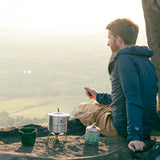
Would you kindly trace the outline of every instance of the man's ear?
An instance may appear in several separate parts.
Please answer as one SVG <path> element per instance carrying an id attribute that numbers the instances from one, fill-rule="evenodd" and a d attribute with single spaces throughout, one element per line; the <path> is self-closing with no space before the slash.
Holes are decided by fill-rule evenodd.
<path id="1" fill-rule="evenodd" d="M 124 40 L 119 36 L 116 37 L 116 42 L 119 47 L 121 45 L 124 44 Z"/>

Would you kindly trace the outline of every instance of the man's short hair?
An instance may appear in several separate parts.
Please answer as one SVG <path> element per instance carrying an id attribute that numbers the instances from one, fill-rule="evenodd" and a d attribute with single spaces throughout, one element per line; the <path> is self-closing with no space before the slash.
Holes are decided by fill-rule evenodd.
<path id="1" fill-rule="evenodd" d="M 139 26 L 136 24 L 131 20 L 127 18 L 119 18 L 115 20 L 110 23 L 106 26 L 106 29 L 110 30 L 112 34 L 116 37 L 116 36 L 120 36 L 124 41 L 125 44 L 127 45 L 131 45 L 136 43 L 137 38 L 139 30 Z"/>

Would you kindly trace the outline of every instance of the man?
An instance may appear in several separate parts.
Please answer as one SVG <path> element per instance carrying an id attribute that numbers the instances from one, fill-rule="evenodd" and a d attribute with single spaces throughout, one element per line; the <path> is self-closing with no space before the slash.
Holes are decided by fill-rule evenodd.
<path id="1" fill-rule="evenodd" d="M 109 64 L 108 69 L 111 78 L 111 82 L 112 88 L 111 95 L 106 93 L 98 93 L 95 89 L 85 88 L 87 96 L 91 99 L 95 99 L 100 105 L 110 105 L 111 112 L 112 116 L 112 124 L 118 135 L 120 135 L 127 138 L 128 142 L 128 146 L 130 150 L 135 151 L 142 151 L 145 146 L 144 140 L 149 138 L 151 130 L 155 122 L 156 118 L 156 96 L 158 91 L 157 80 L 155 69 L 149 58 L 153 55 L 153 51 L 144 46 L 135 46 L 139 29 L 137 25 L 129 19 L 124 18 L 122 19 L 117 19 L 107 25 L 106 29 L 108 30 L 108 45 L 111 49 L 112 53 Z M 84 107 L 87 112 L 87 106 L 85 103 Z M 93 105 L 91 109 L 94 109 Z M 79 108 L 82 106 L 80 104 Z M 81 121 L 84 125 L 83 121 Z"/>

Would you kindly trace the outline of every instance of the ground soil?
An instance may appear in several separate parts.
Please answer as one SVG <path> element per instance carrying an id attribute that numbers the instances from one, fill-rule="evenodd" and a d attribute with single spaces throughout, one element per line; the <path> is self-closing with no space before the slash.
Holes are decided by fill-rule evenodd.
<path id="1" fill-rule="evenodd" d="M 59 142 L 55 142 L 55 137 L 49 133 L 47 127 L 36 125 L 28 125 L 37 128 L 38 132 L 37 133 L 36 141 L 33 147 L 29 146 L 23 146 L 20 139 L 19 130 L 22 127 L 14 127 L 10 128 L 0 129 L 0 160 L 50 160 L 57 159 L 55 160 L 71 159 L 75 160 L 85 159 L 100 160 L 104 159 L 111 160 L 109 159 L 116 160 L 141 160 L 139 159 L 148 160 L 160 160 L 160 124 L 158 121 L 158 126 L 152 131 L 151 141 L 147 141 L 147 147 L 144 152 L 134 153 L 128 149 L 126 139 L 119 137 L 118 138 L 100 137 L 98 145 L 91 145 L 86 143 L 84 139 L 77 135 L 66 135 L 68 136 L 63 135 L 59 136 Z M 70 142 L 64 142 L 68 140 Z"/>

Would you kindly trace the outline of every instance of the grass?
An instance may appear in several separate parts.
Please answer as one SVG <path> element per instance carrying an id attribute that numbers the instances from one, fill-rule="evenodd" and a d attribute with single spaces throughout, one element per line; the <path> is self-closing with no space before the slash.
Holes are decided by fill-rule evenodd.
<path id="1" fill-rule="evenodd" d="M 48 101 L 50 100 L 47 98 L 17 98 L 15 99 L 1 100 L 0 103 L 0 112 L 7 112 L 11 114 L 18 112 L 22 110 L 25 110 L 26 108 L 30 108 L 30 107 L 39 105 Z"/>
<path id="2" fill-rule="evenodd" d="M 31 118 L 29 119 L 37 118 L 39 119 L 48 117 L 48 113 L 51 112 L 56 112 L 58 107 L 61 112 L 66 112 L 71 114 L 72 117 L 74 111 L 75 111 L 78 104 L 82 102 L 87 101 L 87 98 L 83 96 L 79 97 L 79 96 L 62 96 L 60 97 L 49 97 L 45 98 L 41 97 L 37 98 L 19 98 L 15 99 L 1 100 L 0 103 L 0 113 L 2 112 L 6 112 L 10 114 L 12 116 L 22 116 L 25 118 Z"/>

